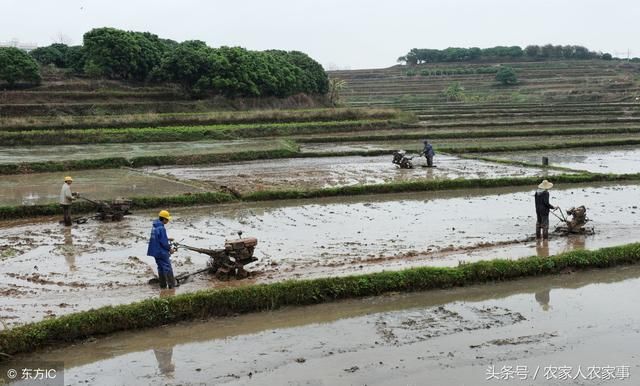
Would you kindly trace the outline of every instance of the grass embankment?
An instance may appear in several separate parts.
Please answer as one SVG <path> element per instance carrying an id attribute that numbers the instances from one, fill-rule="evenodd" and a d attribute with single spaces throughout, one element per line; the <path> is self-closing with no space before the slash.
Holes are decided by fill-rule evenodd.
<path id="1" fill-rule="evenodd" d="M 542 125 L 562 125 L 595 124 L 593 123 L 601 124 L 640 123 L 640 118 L 606 118 L 601 118 L 583 119 L 579 118 L 573 119 L 546 119 L 497 121 L 493 120 L 481 121 L 463 121 L 439 123 L 430 124 L 426 121 L 425 126 L 428 128 L 444 128 L 467 127 L 509 126 L 519 126 Z"/>
<path id="2" fill-rule="evenodd" d="M 425 267 L 361 275 L 286 282 L 217 290 L 208 290 L 162 298 L 156 298 L 126 305 L 104 307 L 0 331 L 0 352 L 9 355 L 34 351 L 44 347 L 72 342 L 91 337 L 121 331 L 161 326 L 169 323 L 276 309 L 285 306 L 302 306 L 344 299 L 379 295 L 391 292 L 404 292 L 457 287 L 481 283 L 510 280 L 530 276 L 555 274 L 567 269 L 580 269 L 603 268 L 640 262 L 640 243 L 590 251 L 574 251 L 550 257 L 540 257 L 534 256 L 517 260 L 507 260 L 499 259 L 459 265 L 453 268 Z M 3 354 L 0 360 L 7 358 Z"/>
<path id="3" fill-rule="evenodd" d="M 593 140 L 557 142 L 546 143 L 542 142 L 536 143 L 520 143 L 504 145 L 486 145 L 472 146 L 466 145 L 446 147 L 433 146 L 439 151 L 456 154 L 461 153 L 496 152 L 522 151 L 537 150 L 548 150 L 574 148 L 600 147 L 615 146 L 640 145 L 640 138 L 630 138 L 627 139 Z"/>
<path id="4" fill-rule="evenodd" d="M 233 124 L 198 126 L 180 126 L 136 128 L 106 129 L 47 130 L 11 131 L 0 131 L 0 142 L 4 146 L 57 145 L 78 144 L 165 142 L 184 141 L 215 140 L 245 139 L 249 138 L 273 136 L 287 136 L 305 134 L 373 130 L 402 125 L 400 122 L 383 119 L 369 119 L 367 120 L 348 120 L 282 123 Z"/>
<path id="5" fill-rule="evenodd" d="M 182 206 L 189 206 L 224 203 L 236 200 L 233 196 L 229 194 L 221 192 L 203 192 L 201 193 L 193 193 L 176 196 L 154 197 L 135 197 L 131 198 L 133 208 L 140 209 Z M 41 216 L 61 215 L 62 211 L 59 204 L 40 204 L 42 205 L 24 206 L 0 206 L 0 219 L 14 219 Z M 72 209 L 73 215 L 94 213 L 96 209 L 95 205 L 87 202 L 78 202 L 73 204 Z"/>
<path id="6" fill-rule="evenodd" d="M 615 134 L 629 134 L 640 133 L 640 126 L 638 127 L 594 128 L 569 128 L 561 129 L 553 128 L 549 129 L 523 130 L 497 130 L 493 131 L 485 130 L 478 131 L 474 130 L 454 131 L 430 132 L 425 128 L 423 132 L 407 132 L 389 133 L 380 134 L 372 133 L 352 135 L 345 135 L 296 137 L 295 141 L 301 143 L 321 143 L 344 142 L 359 142 L 406 140 L 418 140 L 426 138 L 431 139 L 448 139 L 487 138 L 530 137 L 542 137 L 572 135 L 592 135 Z"/>
<path id="7" fill-rule="evenodd" d="M 520 186 L 536 186 L 540 181 L 541 177 L 505 177 L 492 179 L 462 179 L 440 180 L 424 180 L 368 185 L 359 185 L 317 189 L 300 189 L 256 191 L 235 197 L 225 193 L 212 192 L 208 193 L 195 193 L 186 195 L 159 197 L 141 197 L 133 198 L 133 208 L 155 208 L 173 206 L 189 206 L 211 204 L 234 201 L 257 201 L 299 199 L 377 194 L 431 191 Z M 623 174 L 619 175 L 605 174 L 579 173 L 575 174 L 562 174 L 550 177 L 555 184 L 570 184 L 590 182 L 600 182 L 635 181 L 640 180 L 640 174 Z M 58 215 L 62 213 L 59 205 L 54 204 L 29 206 L 8 206 L 0 207 L 0 219 L 11 219 L 37 216 Z M 73 206 L 73 213 L 88 213 L 94 210 L 91 205 Z"/>
<path id="8" fill-rule="evenodd" d="M 0 124 L 0 129 L 9 131 L 49 129 L 53 130 L 62 129 L 105 128 L 125 128 L 154 127 L 184 125 L 213 125 L 236 124 L 279 123 L 328 121 L 387 119 L 396 119 L 400 113 L 396 110 L 385 108 L 324 108 L 322 109 L 271 110 L 235 111 L 222 111 L 195 113 L 158 113 L 78 116 L 56 116 L 52 117 L 42 116 L 16 117 L 5 117 Z"/>

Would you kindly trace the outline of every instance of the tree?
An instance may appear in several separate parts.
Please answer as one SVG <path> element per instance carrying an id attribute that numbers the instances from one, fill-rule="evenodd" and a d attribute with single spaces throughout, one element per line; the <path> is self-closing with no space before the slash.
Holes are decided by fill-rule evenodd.
<path id="1" fill-rule="evenodd" d="M 606 53 L 602 54 L 601 58 L 604 60 L 612 60 L 613 58 L 611 54 L 609 53 Z"/>
<path id="2" fill-rule="evenodd" d="M 160 63 L 164 54 L 171 50 L 174 42 L 160 39 L 155 35 L 145 32 L 133 32 L 120 30 L 113 28 L 98 28 L 85 33 L 83 38 L 86 57 L 85 67 L 105 77 L 116 79 L 145 80 Z"/>
<path id="3" fill-rule="evenodd" d="M 86 53 L 83 46 L 78 45 L 68 47 L 66 54 L 65 61 L 65 67 L 71 69 L 77 73 L 83 73 L 86 62 Z"/>
<path id="4" fill-rule="evenodd" d="M 512 67 L 505 66 L 501 66 L 496 74 L 495 79 L 499 82 L 504 85 L 512 85 L 518 82 L 516 74 Z"/>
<path id="5" fill-rule="evenodd" d="M 41 82 L 41 77 L 38 63 L 27 53 L 19 49 L 12 47 L 0 47 L 0 80 L 4 80 L 11 87 L 15 85 L 18 81 L 22 81 L 37 84 Z"/>
<path id="6" fill-rule="evenodd" d="M 66 57 L 69 47 L 64 44 L 56 43 L 49 46 L 36 48 L 29 53 L 36 61 L 42 65 L 48 65 L 52 64 L 59 68 L 63 68 L 67 67 Z"/>

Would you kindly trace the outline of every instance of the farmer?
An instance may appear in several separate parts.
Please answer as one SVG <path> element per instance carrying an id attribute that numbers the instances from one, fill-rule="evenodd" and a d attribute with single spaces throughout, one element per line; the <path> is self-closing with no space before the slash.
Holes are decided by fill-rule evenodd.
<path id="1" fill-rule="evenodd" d="M 423 140 L 424 148 L 422 152 L 420 153 L 425 156 L 427 163 L 427 167 L 433 167 L 433 158 L 435 154 L 435 153 L 431 144 L 430 144 L 427 139 Z"/>
<path id="2" fill-rule="evenodd" d="M 60 196 L 60 204 L 62 208 L 63 212 L 63 221 L 65 226 L 71 226 L 72 224 L 70 209 L 72 202 L 77 198 L 77 193 L 71 193 L 71 185 L 73 181 L 72 177 L 66 176 L 64 179 L 64 183 L 62 186 Z"/>
<path id="3" fill-rule="evenodd" d="M 171 216 L 167 210 L 161 210 L 158 215 L 158 219 L 153 221 L 148 248 L 147 255 L 154 257 L 157 264 L 158 276 L 161 289 L 169 288 L 173 288 L 178 285 L 175 280 L 170 259 L 170 255 L 174 252 L 170 245 L 170 240 L 167 236 L 165 225 L 171 220 Z"/>
<path id="4" fill-rule="evenodd" d="M 549 194 L 548 190 L 554 185 L 552 183 L 545 179 L 538 185 L 538 189 L 535 193 L 535 204 L 537 220 L 536 223 L 536 238 L 548 239 L 549 219 L 549 213 L 551 209 L 555 209 L 557 208 L 549 203 Z"/>

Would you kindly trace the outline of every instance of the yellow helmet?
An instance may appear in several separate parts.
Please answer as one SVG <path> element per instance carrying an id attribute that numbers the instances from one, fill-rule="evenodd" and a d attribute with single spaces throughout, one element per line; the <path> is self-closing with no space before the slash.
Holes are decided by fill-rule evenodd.
<path id="1" fill-rule="evenodd" d="M 68 176 L 67 176 L 63 178 L 65 179 L 64 180 L 65 182 L 70 181 L 72 182 L 73 181 L 72 177 Z"/>
<path id="2" fill-rule="evenodd" d="M 171 219 L 170 213 L 166 210 L 161 210 L 158 215 L 158 217 L 163 218 L 168 220 L 172 220 Z"/>

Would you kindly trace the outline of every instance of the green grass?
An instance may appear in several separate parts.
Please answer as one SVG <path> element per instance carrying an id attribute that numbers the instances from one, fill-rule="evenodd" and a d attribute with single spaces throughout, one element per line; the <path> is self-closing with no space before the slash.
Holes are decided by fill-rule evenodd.
<path id="1" fill-rule="evenodd" d="M 434 139 L 456 139 L 479 138 L 524 137 L 541 137 L 571 135 L 626 134 L 640 133 L 640 127 L 617 127 L 615 128 L 577 128 L 555 129 L 517 130 L 499 130 L 491 131 L 487 130 L 481 131 L 472 130 L 458 131 L 429 132 L 429 129 L 425 128 L 423 132 L 402 133 L 400 128 L 398 133 L 377 134 L 373 133 L 369 134 L 344 135 L 299 137 L 295 138 L 296 142 L 303 143 L 323 143 L 340 142 L 410 140 L 417 140 L 425 138 Z"/>
<path id="2" fill-rule="evenodd" d="M 328 121 L 365 120 L 382 119 L 396 119 L 400 111 L 386 108 L 325 108 L 321 109 L 265 110 L 239 111 L 221 111 L 194 113 L 165 113 L 123 114 L 79 116 L 39 116 L 5 117 L 0 124 L 0 130 L 11 131 L 50 129 L 48 130 L 98 128 L 131 128 L 188 125 L 222 125 L 292 123 L 298 123 Z"/>
<path id="3" fill-rule="evenodd" d="M 272 284 L 254 285 L 218 290 L 205 290 L 171 297 L 155 298 L 125 305 L 104 307 L 46 320 L 0 331 L 0 352 L 7 355 L 0 355 L 0 361 L 11 355 L 33 351 L 41 348 L 73 342 L 95 336 L 121 331 L 155 327 L 182 321 L 277 309 L 284 306 L 300 306 L 330 302 L 335 300 L 379 295 L 392 292 L 405 292 L 447 288 L 517 279 L 523 277 L 555 274 L 567 269 L 580 269 L 603 268 L 626 264 L 637 264 L 640 260 L 640 243 L 620 246 L 592 251 L 579 250 L 549 257 L 534 256 L 517 260 L 505 260 L 499 259 L 460 265 L 452 268 L 425 267 L 353 276 L 324 278 L 311 280 L 288 281 Z"/>
<path id="4" fill-rule="evenodd" d="M 178 141 L 219 140 L 239 139 L 272 136 L 287 136 L 299 134 L 319 133 L 381 129 L 402 124 L 388 120 L 349 120 L 345 121 L 322 121 L 318 122 L 227 125 L 196 126 L 160 127 L 109 129 L 47 130 L 11 131 L 0 131 L 0 141 L 4 146 L 33 145 L 49 145 L 115 143 L 173 142 Z"/>

